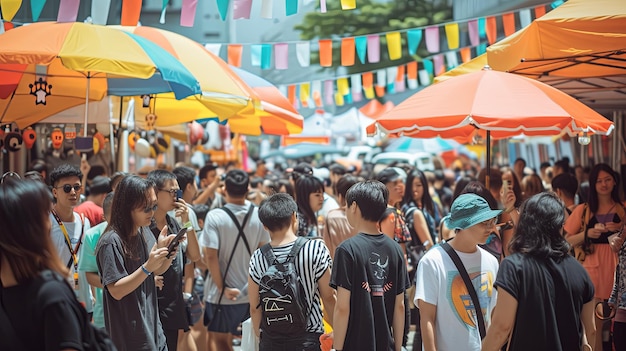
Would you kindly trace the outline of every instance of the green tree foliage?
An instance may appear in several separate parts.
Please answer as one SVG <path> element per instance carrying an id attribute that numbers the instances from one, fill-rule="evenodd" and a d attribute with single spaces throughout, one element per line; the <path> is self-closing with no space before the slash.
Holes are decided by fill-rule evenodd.
<path id="1" fill-rule="evenodd" d="M 353 10 L 343 11 L 339 1 L 327 1 L 327 13 L 313 12 L 307 14 L 301 24 L 295 26 L 294 29 L 300 32 L 303 40 L 327 39 L 334 39 L 403 30 L 451 21 L 452 15 L 452 8 L 447 5 L 447 1 L 427 0 L 395 0 L 387 2 L 382 2 L 371 0 L 357 0 L 357 9 Z M 391 66 L 395 66 L 415 60 L 427 55 L 422 40 L 417 57 L 411 57 L 406 46 L 406 36 L 402 35 L 403 49 L 402 59 L 393 61 L 389 60 L 386 48 L 386 40 L 384 35 L 380 37 L 381 45 L 381 62 L 372 64 L 361 64 L 357 58 L 354 66 L 347 68 L 350 73 L 364 72 Z M 340 40 L 333 40 L 333 67 L 340 66 L 341 54 Z M 319 57 L 317 53 L 311 52 L 311 62 L 319 62 Z"/>

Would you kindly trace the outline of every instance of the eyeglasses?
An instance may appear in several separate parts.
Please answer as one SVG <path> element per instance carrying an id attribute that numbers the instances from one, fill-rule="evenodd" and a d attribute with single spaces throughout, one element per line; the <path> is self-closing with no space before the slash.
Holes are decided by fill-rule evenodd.
<path id="1" fill-rule="evenodd" d="M 82 189 L 82 185 L 78 184 L 72 185 L 69 184 L 65 184 L 65 185 L 54 187 L 55 189 L 62 188 L 65 193 L 69 193 L 73 190 L 72 189 L 76 192 L 78 192 Z"/>
<path id="2" fill-rule="evenodd" d="M 167 190 L 163 189 L 159 189 L 159 191 L 166 192 L 170 194 L 172 196 L 176 196 L 176 193 L 181 189 L 173 189 Z"/>
<path id="3" fill-rule="evenodd" d="M 158 206 L 157 204 L 156 204 L 151 207 L 147 207 L 143 209 L 144 213 L 148 213 L 153 212 L 157 210 Z"/>
<path id="4" fill-rule="evenodd" d="M 490 228 L 496 225 L 497 221 L 497 218 L 492 218 L 494 219 L 487 220 L 479 223 L 482 225 L 488 228 Z"/>

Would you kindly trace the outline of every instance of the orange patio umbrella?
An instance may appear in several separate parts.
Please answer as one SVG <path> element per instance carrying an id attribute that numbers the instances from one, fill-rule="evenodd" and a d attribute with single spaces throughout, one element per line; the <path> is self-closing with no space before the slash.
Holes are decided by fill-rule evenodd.
<path id="1" fill-rule="evenodd" d="M 488 48 L 487 52 L 489 65 L 495 70 L 512 72 L 536 78 L 542 76 L 572 77 L 573 78 L 610 76 L 626 74 L 626 6 L 624 1 L 606 0 L 570 0 L 554 10 L 535 20 L 527 27 Z"/>
<path id="2" fill-rule="evenodd" d="M 386 132 L 423 138 L 442 137 L 465 142 L 470 140 L 478 133 L 485 135 L 489 146 L 491 137 L 502 138 L 523 134 L 528 135 L 557 135 L 565 132 L 572 136 L 582 133 L 609 135 L 614 127 L 612 122 L 582 103 L 559 90 L 538 81 L 513 74 L 484 69 L 480 71 L 455 77 L 423 89 L 377 119 L 375 125 Z M 487 146 L 487 162 L 489 162 L 490 152 Z M 372 125 L 369 129 L 370 133 L 376 128 Z"/>

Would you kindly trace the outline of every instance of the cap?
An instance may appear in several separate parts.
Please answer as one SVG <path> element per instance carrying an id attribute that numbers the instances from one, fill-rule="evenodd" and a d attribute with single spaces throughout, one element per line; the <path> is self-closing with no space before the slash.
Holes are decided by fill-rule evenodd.
<path id="1" fill-rule="evenodd" d="M 450 214 L 444 218 L 444 224 L 451 229 L 466 229 L 484 221 L 497 217 L 502 211 L 500 210 L 492 210 L 486 200 L 480 196 L 470 193 L 460 195 L 452 204 Z"/>
<path id="2" fill-rule="evenodd" d="M 105 176 L 97 176 L 93 178 L 89 187 L 89 194 L 91 195 L 106 194 L 110 192 L 111 191 L 110 178 Z"/>
<path id="3" fill-rule="evenodd" d="M 384 184 L 386 184 L 395 181 L 400 177 L 404 182 L 407 176 L 405 171 L 400 168 L 396 167 L 387 167 L 378 173 L 377 180 Z"/>
<path id="4" fill-rule="evenodd" d="M 293 172 L 296 172 L 302 175 L 305 174 L 312 175 L 313 173 L 313 169 L 311 165 L 307 163 L 303 162 L 302 162 L 298 164 L 293 168 Z"/>

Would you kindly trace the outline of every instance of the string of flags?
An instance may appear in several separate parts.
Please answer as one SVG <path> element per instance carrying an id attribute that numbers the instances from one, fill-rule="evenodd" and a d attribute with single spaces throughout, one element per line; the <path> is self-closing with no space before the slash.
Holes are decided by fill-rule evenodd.
<path id="1" fill-rule="evenodd" d="M 463 45 L 478 47 L 483 41 L 490 45 L 496 42 L 500 23 L 505 37 L 515 33 L 517 29 L 527 26 L 532 20 L 546 14 L 546 5 L 535 6 L 504 14 L 396 31 L 333 39 L 321 39 L 314 41 L 301 41 L 245 44 L 237 43 L 228 44 L 214 43 L 204 44 L 207 49 L 220 57 L 222 48 L 226 47 L 225 58 L 230 65 L 241 67 L 244 56 L 248 56 L 252 66 L 266 70 L 271 69 L 284 70 L 289 69 L 289 58 L 295 53 L 299 67 L 308 67 L 313 64 L 318 64 L 323 67 L 343 66 L 348 67 L 355 65 L 358 60 L 361 64 L 400 60 L 417 54 L 418 48 L 423 45 L 430 54 L 459 49 Z M 319 62 L 311 62 L 312 53 L 316 53 L 319 58 Z M 338 50 L 340 54 L 338 63 L 333 60 L 333 55 Z"/>

